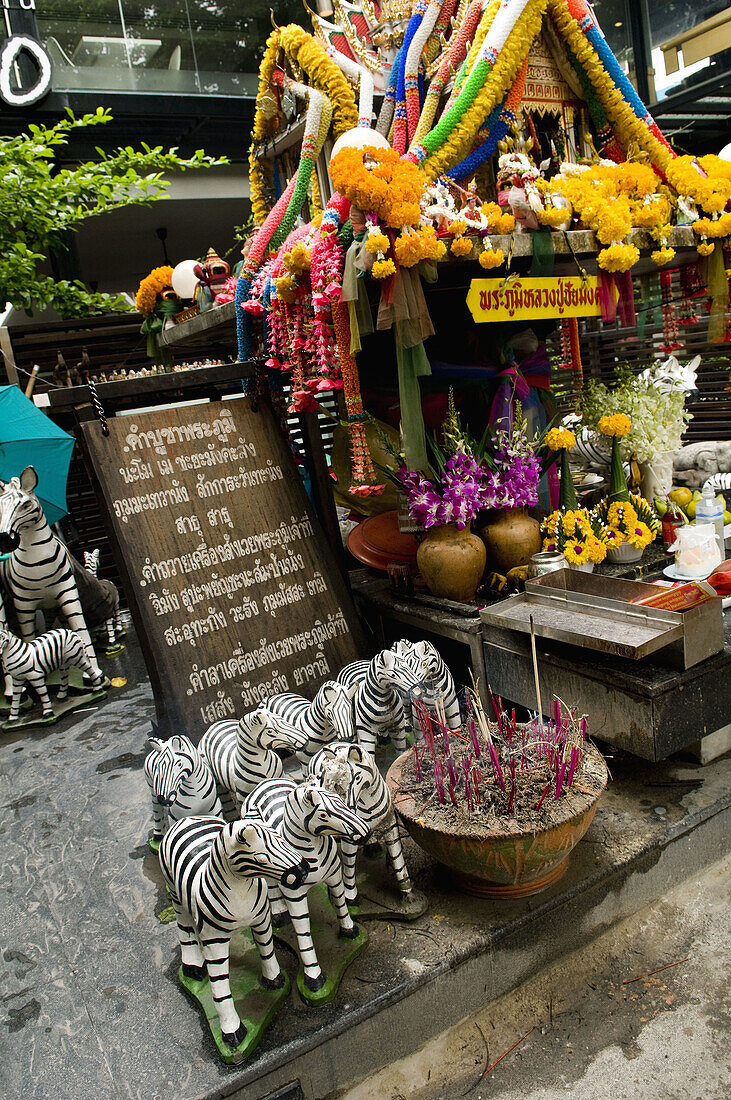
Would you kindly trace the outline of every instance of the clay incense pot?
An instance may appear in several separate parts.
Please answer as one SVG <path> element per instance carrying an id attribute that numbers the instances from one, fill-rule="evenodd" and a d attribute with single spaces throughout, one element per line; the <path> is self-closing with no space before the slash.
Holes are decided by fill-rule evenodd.
<path id="1" fill-rule="evenodd" d="M 430 529 L 419 546 L 417 553 L 417 566 L 430 592 L 438 597 L 458 602 L 468 602 L 473 599 L 485 569 L 486 553 L 483 541 L 467 529 L 461 531 L 454 522 Z"/>
<path id="2" fill-rule="evenodd" d="M 488 565 L 496 572 L 505 575 L 513 568 L 529 564 L 532 556 L 541 550 L 540 523 L 529 516 L 526 507 L 512 508 L 495 510 L 489 513 L 487 522 L 479 527 L 479 534 L 486 546 Z"/>
<path id="3" fill-rule="evenodd" d="M 554 811 L 550 826 L 519 829 L 515 820 L 498 817 L 480 831 L 466 829 L 458 831 L 432 823 L 428 826 L 421 814 L 425 796 L 411 787 L 402 790 L 402 771 L 413 750 L 400 755 L 389 769 L 386 778 L 398 816 L 415 842 L 427 853 L 447 867 L 456 886 L 468 894 L 488 898 L 516 898 L 539 893 L 560 879 L 567 869 L 570 853 L 589 828 L 608 778 L 608 773 L 603 757 L 593 745 L 587 744 L 586 751 L 589 783 L 568 802 L 563 800 L 556 804 L 560 809 L 558 819 Z"/>

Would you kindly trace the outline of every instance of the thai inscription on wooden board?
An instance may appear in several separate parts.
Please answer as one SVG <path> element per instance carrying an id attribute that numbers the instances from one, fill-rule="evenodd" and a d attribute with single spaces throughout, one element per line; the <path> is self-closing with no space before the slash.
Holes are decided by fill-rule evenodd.
<path id="1" fill-rule="evenodd" d="M 80 425 L 153 684 L 161 733 L 177 731 L 198 737 L 213 721 L 247 712 L 269 694 L 290 691 L 312 697 L 318 686 L 362 653 L 354 611 L 340 573 L 317 522 L 283 436 L 267 404 L 252 412 L 247 398 L 153 411 L 111 419 L 107 438 L 96 421 Z"/>

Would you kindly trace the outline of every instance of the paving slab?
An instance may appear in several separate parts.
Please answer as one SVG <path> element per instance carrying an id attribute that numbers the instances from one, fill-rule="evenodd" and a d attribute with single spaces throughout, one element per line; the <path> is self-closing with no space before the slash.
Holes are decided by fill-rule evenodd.
<path id="1" fill-rule="evenodd" d="M 292 1096 L 324 1097 L 412 1050 L 561 955 L 580 946 L 723 853 L 727 848 L 731 763 L 727 757 L 705 767 L 679 762 L 650 765 L 616 752 L 609 762 L 613 780 L 562 881 L 536 898 L 500 903 L 455 894 L 446 874 L 407 839 L 406 854 L 415 885 L 431 899 L 428 912 L 413 923 L 368 922 L 369 948 L 348 970 L 334 1002 L 313 1010 L 292 994 L 251 1060 L 240 1066 L 224 1066 L 197 1009 L 177 982 L 179 955 L 175 927 L 156 918 L 167 902 L 155 855 L 147 847 L 152 821 L 142 764 L 155 706 L 132 632 L 123 655 L 101 662 L 107 675 L 128 680 L 97 705 L 51 727 L 0 734 L 0 882 L 4 898 L 0 928 L 0 1091 L 9 1097 L 83 1100 L 110 1096 L 168 1100 L 231 1097 L 259 1100 L 296 1081 Z M 294 985 L 298 960 L 283 947 L 279 956 Z"/>

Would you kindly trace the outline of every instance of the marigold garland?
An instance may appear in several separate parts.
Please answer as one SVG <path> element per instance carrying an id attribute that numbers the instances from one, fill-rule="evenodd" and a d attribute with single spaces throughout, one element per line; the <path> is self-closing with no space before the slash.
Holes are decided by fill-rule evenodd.
<path id="1" fill-rule="evenodd" d="M 394 228 L 418 223 L 421 215 L 420 206 L 424 181 L 418 170 L 411 162 L 401 159 L 394 149 L 366 149 L 344 148 L 331 158 L 329 169 L 335 188 L 364 212 L 372 212 L 382 221 Z M 365 165 L 366 156 L 373 162 L 370 168 Z"/>
<path id="2" fill-rule="evenodd" d="M 157 303 L 157 297 L 164 290 L 171 287 L 173 267 L 169 266 L 161 266 L 154 269 L 140 282 L 136 297 L 136 308 L 145 318 L 151 315 Z"/>

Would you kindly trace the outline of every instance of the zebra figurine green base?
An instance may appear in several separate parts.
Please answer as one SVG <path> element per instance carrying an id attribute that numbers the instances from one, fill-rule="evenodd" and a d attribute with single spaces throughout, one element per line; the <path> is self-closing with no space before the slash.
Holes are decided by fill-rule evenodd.
<path id="1" fill-rule="evenodd" d="M 261 970 L 260 982 L 264 989 L 282 989 L 287 982 L 274 950 L 270 907 L 264 877 L 294 888 L 303 882 L 308 868 L 301 856 L 257 815 L 228 824 L 218 817 L 185 817 L 173 825 L 165 835 L 160 846 L 160 864 L 175 910 L 181 952 L 182 976 L 190 993 L 198 993 L 200 983 L 208 979 L 220 1027 L 222 1040 L 231 1051 L 241 1047 L 246 1041 L 246 1028 L 235 1005 L 230 983 L 229 960 L 231 936 L 236 930 L 250 927 L 259 953 Z"/>
<path id="2" fill-rule="evenodd" d="M 101 688 L 105 681 L 103 673 L 94 669 L 89 661 L 81 638 L 74 631 L 66 629 L 52 630 L 29 642 L 24 641 L 0 627 L 0 651 L 4 673 L 11 678 L 13 691 L 8 722 L 18 721 L 23 687 L 27 682 L 37 693 L 41 701 L 43 718 L 54 718 L 54 711 L 46 685 L 46 678 L 52 671 L 59 670 L 60 686 L 57 697 L 58 701 L 64 700 L 68 693 L 68 677 L 71 666 L 77 668 L 90 678 L 93 691 Z"/>

